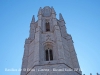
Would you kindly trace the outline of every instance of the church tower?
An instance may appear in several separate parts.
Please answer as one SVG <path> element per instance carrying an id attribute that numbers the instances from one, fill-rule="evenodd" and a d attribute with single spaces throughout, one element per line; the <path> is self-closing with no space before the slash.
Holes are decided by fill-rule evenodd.
<path id="1" fill-rule="evenodd" d="M 73 41 L 71 35 L 67 33 L 66 29 L 65 22 L 61 13 L 59 15 L 59 19 L 56 18 L 56 13 L 53 7 L 52 7 L 47 6 L 42 9 L 41 6 L 38 12 L 38 19 L 39 20 L 35 21 L 35 17 L 33 15 L 30 25 L 30 32 L 29 36 L 25 41 L 24 49 L 24 53 L 22 61 L 22 68 L 21 75 L 81 75 L 80 67 L 78 62 L 77 55 L 74 48 L 73 43 Z"/>

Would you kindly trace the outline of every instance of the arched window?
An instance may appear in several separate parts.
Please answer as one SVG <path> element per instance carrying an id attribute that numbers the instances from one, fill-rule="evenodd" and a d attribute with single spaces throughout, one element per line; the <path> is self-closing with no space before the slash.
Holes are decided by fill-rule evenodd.
<path id="1" fill-rule="evenodd" d="M 49 45 L 47 45 L 45 49 L 45 59 L 46 61 L 50 61 L 53 60 L 53 54 L 52 47 Z"/>
<path id="2" fill-rule="evenodd" d="M 50 26 L 49 22 L 47 22 L 45 23 L 46 31 L 50 31 Z"/>

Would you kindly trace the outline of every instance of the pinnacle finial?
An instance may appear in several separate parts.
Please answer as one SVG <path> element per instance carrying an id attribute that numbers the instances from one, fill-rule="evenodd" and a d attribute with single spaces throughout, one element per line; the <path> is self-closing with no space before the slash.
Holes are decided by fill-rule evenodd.
<path id="1" fill-rule="evenodd" d="M 40 6 L 38 13 L 38 15 L 42 14 L 42 8 Z"/>
<path id="2" fill-rule="evenodd" d="M 91 72 L 90 75 L 92 75 Z"/>
<path id="3" fill-rule="evenodd" d="M 59 15 L 59 20 L 63 22 L 65 25 L 65 22 L 61 13 Z"/>
<path id="4" fill-rule="evenodd" d="M 35 22 L 35 18 L 33 14 L 32 21 L 30 22 L 34 23 Z"/>
<path id="5" fill-rule="evenodd" d="M 52 13 L 55 13 L 56 15 L 56 13 L 53 7 L 51 7 L 52 11 Z"/>
<path id="6" fill-rule="evenodd" d="M 60 21 L 64 20 L 62 14 L 60 12 L 59 16 L 59 20 L 62 20 Z"/>

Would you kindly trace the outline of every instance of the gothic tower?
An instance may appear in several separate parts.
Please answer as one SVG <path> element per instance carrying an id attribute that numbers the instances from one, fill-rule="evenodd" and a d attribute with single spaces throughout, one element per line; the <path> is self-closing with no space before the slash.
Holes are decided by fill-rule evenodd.
<path id="1" fill-rule="evenodd" d="M 38 12 L 38 19 L 36 22 L 34 17 L 33 15 L 32 20 L 30 24 L 30 32 L 29 36 L 25 41 L 24 49 L 24 53 L 22 61 L 22 68 L 21 75 L 81 75 L 81 71 L 79 71 L 80 67 L 78 62 L 76 53 L 73 45 L 73 41 L 71 35 L 66 32 L 66 29 L 65 22 L 61 14 L 59 14 L 59 19 L 56 18 L 56 13 L 53 7 L 51 7 L 47 6 L 42 9 L 41 6 Z"/>

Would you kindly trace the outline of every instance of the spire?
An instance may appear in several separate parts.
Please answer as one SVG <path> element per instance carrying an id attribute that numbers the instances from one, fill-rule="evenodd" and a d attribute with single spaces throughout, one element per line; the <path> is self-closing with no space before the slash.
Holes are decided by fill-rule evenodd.
<path id="1" fill-rule="evenodd" d="M 52 13 L 56 14 L 56 13 L 53 7 L 51 7 Z"/>
<path id="2" fill-rule="evenodd" d="M 59 15 L 59 20 L 63 22 L 65 25 L 65 22 L 61 13 Z"/>
<path id="3" fill-rule="evenodd" d="M 59 16 L 59 20 L 62 20 L 60 21 L 64 20 L 62 14 L 60 12 Z"/>
<path id="4" fill-rule="evenodd" d="M 40 6 L 38 13 L 38 15 L 42 14 L 42 8 Z"/>
<path id="5" fill-rule="evenodd" d="M 34 15 L 33 15 L 31 23 L 34 23 L 35 22 L 35 18 Z"/>

